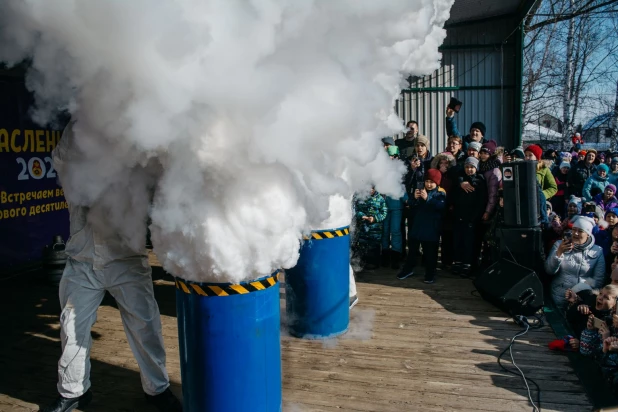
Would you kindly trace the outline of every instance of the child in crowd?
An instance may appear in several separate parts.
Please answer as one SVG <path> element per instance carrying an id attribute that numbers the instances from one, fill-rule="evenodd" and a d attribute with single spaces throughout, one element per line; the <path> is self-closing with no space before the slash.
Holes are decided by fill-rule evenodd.
<path id="1" fill-rule="evenodd" d="M 448 151 L 439 154 L 435 156 L 431 163 L 431 168 L 441 171 L 441 179 L 440 188 L 445 190 L 446 198 L 446 206 L 445 210 L 449 210 L 452 205 L 450 201 L 453 188 L 453 181 L 457 181 L 457 173 L 456 175 L 457 166 L 455 157 Z M 445 212 L 443 216 L 440 249 L 442 267 L 450 269 L 453 259 L 453 224 L 452 213 Z"/>
<path id="2" fill-rule="evenodd" d="M 555 232 L 561 237 L 563 236 L 564 232 L 571 229 L 573 224 L 572 220 L 581 213 L 582 207 L 582 199 L 571 195 L 567 208 L 567 214 L 566 218 L 562 219 L 556 215 L 551 223 L 551 224 Z"/>
<path id="3" fill-rule="evenodd" d="M 593 173 L 585 182 L 582 190 L 582 194 L 585 201 L 592 201 L 595 196 L 600 193 L 602 194 L 609 183 L 607 177 L 609 170 L 608 166 L 604 164 L 599 164 L 596 169 L 596 173 Z"/>
<path id="4" fill-rule="evenodd" d="M 442 177 L 440 170 L 430 169 L 425 173 L 425 189 L 415 189 L 414 198 L 411 202 L 415 218 L 409 231 L 411 250 L 417 250 L 422 245 L 425 270 L 425 277 L 424 282 L 430 284 L 434 283 L 437 271 L 438 250 L 443 212 L 446 204 L 446 198 L 444 190 L 439 187 Z M 397 275 L 398 279 L 402 280 L 414 274 L 417 257 L 413 253 L 409 253 L 403 268 Z"/>
<path id="5" fill-rule="evenodd" d="M 382 230 L 383 222 L 386 218 L 388 209 L 384 198 L 372 187 L 369 197 L 365 199 L 355 198 L 354 207 L 356 221 L 355 230 L 354 255 L 360 259 L 362 265 L 368 269 L 377 268 L 379 264 L 380 248 L 382 237 Z"/>
<path id="6" fill-rule="evenodd" d="M 480 223 L 486 207 L 488 198 L 486 181 L 483 175 L 478 173 L 479 161 L 474 157 L 468 157 L 465 162 L 463 172 L 458 177 L 458 182 L 453 191 L 454 219 L 454 254 L 453 273 L 460 274 L 466 276 L 470 273 L 473 262 L 474 248 L 474 239 L 476 228 Z"/>
<path id="7" fill-rule="evenodd" d="M 388 266 L 390 264 L 392 269 L 399 269 L 399 263 L 401 259 L 403 248 L 401 225 L 403 212 L 405 204 L 408 199 L 407 193 L 404 192 L 404 196 L 399 198 L 394 198 L 389 196 L 385 196 L 385 200 L 388 210 L 386 218 L 383 223 L 382 240 L 382 266 Z M 399 161 L 399 147 L 390 144 L 386 149 L 391 159 Z"/>
<path id="8" fill-rule="evenodd" d="M 593 199 L 596 205 L 597 205 L 605 212 L 610 209 L 618 207 L 618 200 L 615 196 L 616 192 L 616 186 L 610 183 L 605 187 L 604 192 L 596 195 Z"/>

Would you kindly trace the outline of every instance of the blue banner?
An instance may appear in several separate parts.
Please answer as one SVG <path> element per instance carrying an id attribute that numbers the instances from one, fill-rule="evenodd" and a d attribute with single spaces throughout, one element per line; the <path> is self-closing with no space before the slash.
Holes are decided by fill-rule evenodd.
<path id="1" fill-rule="evenodd" d="M 69 233 L 69 221 L 67 205 L 61 188 L 57 182 L 57 178 L 51 159 L 51 153 L 59 141 L 61 134 L 60 130 L 45 129 L 32 122 L 29 113 L 33 101 L 32 96 L 26 89 L 23 77 L 0 76 L 0 270 L 5 270 L 15 266 L 41 259 L 44 246 L 50 244 L 54 235 L 60 235 L 66 240 Z"/>

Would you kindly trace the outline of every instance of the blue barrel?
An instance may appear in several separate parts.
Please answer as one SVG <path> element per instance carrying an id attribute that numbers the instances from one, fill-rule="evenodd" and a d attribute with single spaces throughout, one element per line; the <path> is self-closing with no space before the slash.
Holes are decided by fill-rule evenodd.
<path id="1" fill-rule="evenodd" d="M 286 271 L 285 279 L 286 293 L 286 309 L 288 329 L 291 335 L 307 339 L 327 339 L 346 332 L 349 324 L 349 282 L 350 242 L 349 227 L 335 229 L 312 231 L 301 247 L 299 260 L 295 267 Z"/>
<path id="2" fill-rule="evenodd" d="M 281 412 L 282 402 L 281 372 L 279 272 L 270 276 L 240 284 L 202 283 L 190 282 L 176 277 L 177 313 L 183 398 L 183 411 L 188 412 L 235 412 L 244 411 L 267 412 Z"/>

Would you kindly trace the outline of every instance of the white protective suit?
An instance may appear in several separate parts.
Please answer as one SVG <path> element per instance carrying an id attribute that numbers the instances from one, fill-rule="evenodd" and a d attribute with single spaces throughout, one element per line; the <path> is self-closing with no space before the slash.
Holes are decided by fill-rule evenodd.
<path id="1" fill-rule="evenodd" d="M 88 221 L 89 208 L 74 206 L 69 201 L 70 223 L 70 237 L 65 248 L 69 258 L 61 280 L 59 293 L 62 312 L 60 317 L 61 329 L 62 355 L 58 364 L 58 392 L 65 398 L 79 397 L 91 387 L 90 370 L 91 328 L 96 320 L 97 310 L 107 290 L 117 301 L 128 342 L 139 365 L 143 390 L 149 395 L 161 394 L 170 384 L 165 366 L 166 360 L 159 309 L 154 296 L 150 267 L 147 260 L 145 246 L 142 253 L 137 253 L 124 245 L 119 236 L 100 235 Z M 54 165 L 61 179 L 65 160 L 70 157 L 72 134 L 69 126 L 65 131 L 59 145 L 53 152 Z"/>

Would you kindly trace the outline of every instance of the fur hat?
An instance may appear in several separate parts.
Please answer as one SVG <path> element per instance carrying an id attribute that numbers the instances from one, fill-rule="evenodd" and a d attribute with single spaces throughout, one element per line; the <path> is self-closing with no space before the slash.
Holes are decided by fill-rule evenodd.
<path id="1" fill-rule="evenodd" d="M 533 153 L 536 158 L 537 161 L 540 161 L 542 158 L 543 152 L 541 147 L 537 145 L 533 144 L 531 145 L 529 145 L 525 150 L 525 152 L 529 152 Z"/>
<path id="2" fill-rule="evenodd" d="M 470 130 L 474 128 L 479 129 L 481 133 L 484 137 L 486 133 L 486 126 L 481 122 L 475 122 L 470 126 Z"/>
<path id="3" fill-rule="evenodd" d="M 479 160 L 474 157 L 471 156 L 466 159 L 464 164 L 467 165 L 469 165 L 467 164 L 474 166 L 478 171 L 479 164 Z"/>
<path id="4" fill-rule="evenodd" d="M 448 160 L 449 162 L 449 168 L 455 166 L 456 164 L 456 160 L 452 153 L 448 152 L 443 152 L 438 154 L 433 158 L 431 162 L 430 167 L 434 169 L 439 169 L 440 162 L 443 160 Z"/>
<path id="5" fill-rule="evenodd" d="M 481 147 L 482 147 L 481 143 L 472 141 L 474 142 L 470 142 L 468 146 L 468 149 L 472 149 L 478 152 L 480 152 Z"/>
<path id="6" fill-rule="evenodd" d="M 416 137 L 415 141 L 415 145 L 419 143 L 424 145 L 427 147 L 429 147 L 429 139 L 423 135 L 420 135 L 420 134 Z"/>
<path id="7" fill-rule="evenodd" d="M 596 225 L 593 219 L 589 217 L 585 216 L 578 216 L 574 221 L 573 227 L 581 230 L 588 234 L 590 236 L 592 236 L 592 232 L 594 228 Z"/>
<path id="8" fill-rule="evenodd" d="M 431 180 L 439 186 L 441 182 L 442 176 L 442 175 L 439 170 L 435 169 L 428 169 L 425 174 L 424 179 L 425 180 Z"/>

